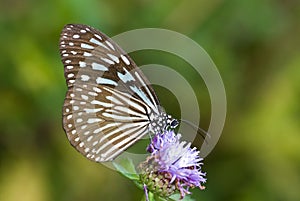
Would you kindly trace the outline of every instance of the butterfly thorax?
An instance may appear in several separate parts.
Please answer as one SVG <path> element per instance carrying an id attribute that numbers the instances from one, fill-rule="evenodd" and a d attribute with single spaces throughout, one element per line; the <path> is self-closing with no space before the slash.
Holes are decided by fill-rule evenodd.
<path id="1" fill-rule="evenodd" d="M 159 114 L 152 113 L 149 115 L 150 125 L 150 131 L 154 133 L 154 134 L 161 133 L 164 131 L 169 129 L 173 129 L 177 127 L 179 123 L 177 122 L 179 121 L 171 117 L 172 116 L 165 113 L 166 112 L 162 112 Z"/>

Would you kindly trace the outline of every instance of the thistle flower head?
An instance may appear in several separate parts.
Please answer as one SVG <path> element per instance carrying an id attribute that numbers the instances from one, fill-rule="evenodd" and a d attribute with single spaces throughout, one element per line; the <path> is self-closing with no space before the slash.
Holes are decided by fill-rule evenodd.
<path id="1" fill-rule="evenodd" d="M 168 196 L 179 190 L 182 198 L 187 194 L 190 194 L 189 188 L 199 187 L 201 189 L 205 188 L 201 185 L 206 182 L 205 176 L 206 174 L 201 171 L 202 159 L 199 155 L 199 151 L 195 148 L 191 148 L 191 143 L 187 143 L 186 141 L 180 141 L 181 136 L 180 134 L 176 135 L 173 131 L 165 131 L 164 133 L 156 134 L 147 148 L 147 151 L 151 153 L 145 162 L 141 164 L 142 173 L 141 180 L 148 186 L 149 190 L 162 196 Z"/>

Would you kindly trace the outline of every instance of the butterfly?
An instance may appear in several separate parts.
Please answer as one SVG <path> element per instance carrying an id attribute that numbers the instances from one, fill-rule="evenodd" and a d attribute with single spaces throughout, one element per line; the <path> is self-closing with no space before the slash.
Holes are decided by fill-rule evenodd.
<path id="1" fill-rule="evenodd" d="M 162 133 L 166 130 L 175 128 L 179 123 L 176 119 L 165 113 L 161 106 L 157 97 L 150 83 L 127 53 L 123 50 L 113 41 L 103 33 L 87 25 L 75 24 L 68 24 L 63 29 L 60 36 L 60 53 L 64 69 L 64 74 L 68 88 L 64 102 L 63 109 L 63 127 L 69 141 L 82 155 L 91 160 L 97 162 L 103 162 L 110 161 L 114 159 L 139 140 L 149 133 Z"/>

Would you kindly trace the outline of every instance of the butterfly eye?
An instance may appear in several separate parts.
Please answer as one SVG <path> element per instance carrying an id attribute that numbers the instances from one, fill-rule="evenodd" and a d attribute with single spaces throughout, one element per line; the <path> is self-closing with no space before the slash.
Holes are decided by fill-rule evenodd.
<path id="1" fill-rule="evenodd" d="M 173 119 L 170 124 L 170 127 L 173 129 L 177 127 L 179 123 L 178 120 L 174 119 Z"/>

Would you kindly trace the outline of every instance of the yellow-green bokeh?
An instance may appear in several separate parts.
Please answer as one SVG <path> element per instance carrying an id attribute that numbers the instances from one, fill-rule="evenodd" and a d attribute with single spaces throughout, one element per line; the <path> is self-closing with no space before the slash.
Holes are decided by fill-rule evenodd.
<path id="1" fill-rule="evenodd" d="M 208 180 L 205 191 L 193 191 L 194 199 L 207 201 L 222 200 L 251 201 L 282 200 L 289 201 L 300 200 L 300 36 L 300 1 L 258 0 L 249 1 L 245 0 L 202 0 L 198 1 L 178 0 L 166 1 L 137 0 L 123 1 L 96 0 L 38 1 L 31 0 L 17 1 L 0 1 L 0 185 L 0 201 L 89 201 L 140 200 L 143 192 L 136 188 L 134 184 L 113 171 L 103 166 L 89 161 L 76 152 L 69 144 L 61 126 L 61 110 L 66 89 L 58 47 L 59 34 L 63 26 L 68 23 L 81 23 L 90 25 L 99 29 L 110 36 L 133 29 L 152 27 L 170 29 L 185 34 L 197 42 L 209 53 L 219 70 L 225 85 L 228 102 L 228 109 L 226 125 L 220 140 L 213 152 L 205 160 L 204 169 L 207 173 Z M 138 64 L 157 63 L 170 66 L 183 74 L 197 92 L 201 114 L 201 126 L 207 128 L 210 118 L 210 102 L 204 83 L 182 60 L 166 53 L 151 51 L 144 51 L 131 54 Z M 179 114 L 176 104 L 167 105 L 169 100 L 164 95 L 163 90 L 158 89 L 157 93 L 168 112 L 174 114 Z"/>

